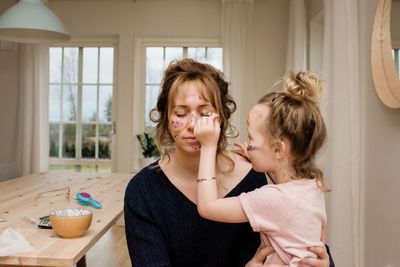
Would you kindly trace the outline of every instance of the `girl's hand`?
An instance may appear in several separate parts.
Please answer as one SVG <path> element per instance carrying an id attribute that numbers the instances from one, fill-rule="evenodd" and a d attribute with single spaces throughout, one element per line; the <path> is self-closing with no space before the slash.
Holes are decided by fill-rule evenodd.
<path id="1" fill-rule="evenodd" d="M 323 247 L 310 247 L 309 250 L 317 255 L 318 258 L 304 258 L 300 263 L 299 267 L 306 267 L 310 266 L 315 267 L 328 267 L 330 266 L 329 257 L 325 246 Z"/>
<path id="2" fill-rule="evenodd" d="M 209 115 L 211 116 L 203 116 L 199 118 L 195 124 L 194 133 L 194 135 L 201 144 L 202 147 L 215 146 L 217 145 L 219 139 L 220 131 L 220 126 L 219 117 L 217 114 L 213 113 Z"/>
<path id="3" fill-rule="evenodd" d="M 248 154 L 247 146 L 248 146 L 247 142 L 246 142 L 242 144 L 240 143 L 234 143 L 234 146 L 238 147 L 240 149 L 234 150 L 233 151 L 233 152 L 243 157 L 250 162 L 251 162 L 251 158 L 249 152 Z"/>
<path id="4" fill-rule="evenodd" d="M 265 261 L 266 257 L 274 251 L 273 247 L 271 246 L 266 246 L 264 247 L 260 246 L 257 250 L 255 254 L 251 260 L 244 266 L 247 267 L 262 267 Z"/>

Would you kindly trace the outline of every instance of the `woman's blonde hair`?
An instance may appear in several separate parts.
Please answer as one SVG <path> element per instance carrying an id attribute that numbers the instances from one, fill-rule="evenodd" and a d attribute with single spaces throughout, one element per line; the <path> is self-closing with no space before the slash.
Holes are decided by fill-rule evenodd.
<path id="1" fill-rule="evenodd" d="M 319 186 L 323 191 L 331 191 L 325 186 L 323 171 L 316 165 L 315 158 L 317 152 L 323 145 L 326 139 L 327 134 L 325 124 L 319 108 L 319 101 L 322 89 L 322 82 L 315 74 L 308 72 L 299 72 L 297 73 L 289 72 L 282 82 L 282 89 L 278 91 L 270 93 L 264 96 L 259 100 L 258 104 L 267 104 L 270 108 L 270 115 L 267 124 L 267 131 L 275 141 L 286 137 L 291 142 L 291 151 L 294 157 L 292 164 L 296 172 L 296 177 L 305 178 L 316 179 Z"/>
<path id="2" fill-rule="evenodd" d="M 157 145 L 163 156 L 169 156 L 169 153 L 174 146 L 174 140 L 169 130 L 169 122 L 168 118 L 172 108 L 174 107 L 177 90 L 182 84 L 188 81 L 199 81 L 202 85 L 202 91 L 200 92 L 205 99 L 215 108 L 215 112 L 219 115 L 221 126 L 220 139 L 219 137 L 217 152 L 228 164 L 228 169 L 224 171 L 221 169 L 218 171 L 227 172 L 234 170 L 234 162 L 225 151 L 228 144 L 227 138 L 235 135 L 235 128 L 230 124 L 229 120 L 232 114 L 236 109 L 236 105 L 228 90 L 228 83 L 224 80 L 222 72 L 208 64 L 198 62 L 191 59 L 182 59 L 170 63 L 164 74 L 161 90 L 157 102 L 156 107 L 150 112 L 150 119 L 157 124 L 155 136 Z M 217 161 L 217 166 L 221 165 Z"/>

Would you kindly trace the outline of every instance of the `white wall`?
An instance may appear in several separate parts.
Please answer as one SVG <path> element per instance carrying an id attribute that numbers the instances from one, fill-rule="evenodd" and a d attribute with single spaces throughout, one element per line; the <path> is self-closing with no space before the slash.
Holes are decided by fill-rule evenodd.
<path id="1" fill-rule="evenodd" d="M 400 266 L 399 252 L 400 224 L 400 215 L 399 211 L 400 195 L 400 110 L 393 110 L 386 107 L 379 99 L 375 91 L 372 80 L 370 62 L 370 44 L 373 21 L 377 0 L 359 1 L 360 53 L 360 86 L 363 90 L 361 96 L 362 114 L 362 133 L 363 177 L 365 185 L 365 193 L 362 200 L 362 207 L 363 242 L 365 249 L 362 254 L 365 263 L 361 266 L 372 267 Z"/>
<path id="2" fill-rule="evenodd" d="M 4 178 L 17 177 L 16 156 L 16 149 L 17 118 L 18 84 L 18 77 L 19 59 L 17 46 L 13 47 L 8 44 L 3 42 L 0 46 L 0 82 L 1 86 L 0 91 L 0 123 L 1 127 L 0 134 L 0 179 Z"/>
<path id="3" fill-rule="evenodd" d="M 17 176 L 16 152 L 17 118 L 18 84 L 19 58 L 18 51 L 18 47 L 6 42 L 0 42 L 0 180 Z M 0 14 L 8 7 L 14 3 L 14 1 L 8 0 L 2 0 L 0 4 Z"/>
<path id="4" fill-rule="evenodd" d="M 71 33 L 74 38 L 117 36 L 119 41 L 117 62 L 118 74 L 116 78 L 117 87 L 115 107 L 117 126 L 116 144 L 114 152 L 115 160 L 114 171 L 122 172 L 131 171 L 136 165 L 138 153 L 134 150 L 138 148 L 133 135 L 144 127 L 133 124 L 135 114 L 141 112 L 140 107 L 132 103 L 138 103 L 134 98 L 134 90 L 142 89 L 134 86 L 136 77 L 134 67 L 135 56 L 134 52 L 135 38 L 152 38 L 215 39 L 220 40 L 221 36 L 220 29 L 220 0 L 155 0 L 119 1 L 80 1 L 52 0 L 49 5 L 57 13 Z M 256 93 L 247 106 L 243 108 L 243 112 L 247 112 L 251 106 L 273 83 L 277 78 L 283 75 L 286 52 L 288 1 L 273 1 L 255 0 L 255 15 L 254 23 L 255 27 L 256 77 L 255 89 Z"/>
<path id="5" fill-rule="evenodd" d="M 396 48 L 400 48 L 400 15 L 399 17 L 400 11 L 400 1 L 392 1 L 391 10 L 391 38 L 396 44 Z"/>

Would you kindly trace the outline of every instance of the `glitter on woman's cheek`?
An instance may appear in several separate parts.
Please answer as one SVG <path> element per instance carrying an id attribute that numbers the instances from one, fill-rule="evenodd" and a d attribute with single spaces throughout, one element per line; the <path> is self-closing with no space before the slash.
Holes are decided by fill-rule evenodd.
<path id="1" fill-rule="evenodd" d="M 173 120 L 172 122 L 173 126 L 175 129 L 179 129 L 183 127 L 184 126 L 184 122 L 183 124 L 182 120 L 179 119 L 175 121 Z"/>
<path id="2" fill-rule="evenodd" d="M 183 128 L 184 128 L 184 124 L 183 120 L 179 119 L 177 120 L 171 120 L 170 125 L 171 123 L 172 133 L 171 131 L 173 138 L 174 138 L 180 135 Z"/>
<path id="3" fill-rule="evenodd" d="M 191 147 L 196 150 L 200 150 L 200 146 L 201 148 L 200 144 L 191 144 Z"/>

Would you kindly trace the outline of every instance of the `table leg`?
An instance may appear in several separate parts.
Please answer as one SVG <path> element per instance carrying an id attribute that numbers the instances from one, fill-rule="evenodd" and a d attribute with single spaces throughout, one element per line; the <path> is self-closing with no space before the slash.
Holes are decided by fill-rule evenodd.
<path id="1" fill-rule="evenodd" d="M 77 262 L 76 266 L 79 267 L 84 267 L 88 266 L 86 264 L 86 257 L 85 255 Z"/>

